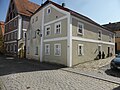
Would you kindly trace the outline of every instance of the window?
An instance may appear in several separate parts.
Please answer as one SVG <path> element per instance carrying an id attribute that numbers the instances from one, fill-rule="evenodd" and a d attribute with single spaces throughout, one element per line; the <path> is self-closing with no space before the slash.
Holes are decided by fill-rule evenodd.
<path id="1" fill-rule="evenodd" d="M 50 55 L 50 44 L 45 44 L 45 55 Z"/>
<path id="2" fill-rule="evenodd" d="M 61 22 L 59 22 L 55 24 L 55 34 L 61 34 Z"/>
<path id="3" fill-rule="evenodd" d="M 101 52 L 102 50 L 101 45 L 98 45 L 98 52 Z"/>
<path id="4" fill-rule="evenodd" d="M 102 31 L 99 31 L 98 34 L 98 39 L 101 40 L 102 38 Z"/>
<path id="5" fill-rule="evenodd" d="M 36 47 L 35 55 L 38 55 L 38 47 Z"/>
<path id="6" fill-rule="evenodd" d="M 14 27 L 18 26 L 17 25 L 17 20 L 14 20 Z"/>
<path id="7" fill-rule="evenodd" d="M 55 44 L 54 47 L 54 55 L 57 56 L 61 56 L 61 44 Z"/>
<path id="8" fill-rule="evenodd" d="M 110 33 L 109 38 L 109 42 L 113 41 L 112 40 L 112 35 Z"/>
<path id="9" fill-rule="evenodd" d="M 13 36 L 14 36 L 12 32 L 11 34 L 11 40 L 13 40 Z"/>
<path id="10" fill-rule="evenodd" d="M 83 44 L 78 44 L 78 54 L 79 56 L 84 55 L 83 50 Z"/>
<path id="11" fill-rule="evenodd" d="M 34 19 L 32 19 L 32 23 L 34 23 Z"/>
<path id="12" fill-rule="evenodd" d="M 38 21 L 38 16 L 36 16 L 36 21 Z"/>
<path id="13" fill-rule="evenodd" d="M 83 35 L 84 29 L 84 24 L 83 24 L 79 22 L 78 23 L 78 34 L 79 34 Z"/>
<path id="14" fill-rule="evenodd" d="M 50 26 L 46 26 L 45 29 L 45 36 L 49 36 L 51 33 L 51 27 Z"/>
<path id="15" fill-rule="evenodd" d="M 14 32 L 14 39 L 17 39 L 17 32 Z"/>
<path id="16" fill-rule="evenodd" d="M 29 54 L 29 45 L 27 49 L 27 54 Z"/>
<path id="17" fill-rule="evenodd" d="M 17 52 L 17 45 L 14 45 L 14 52 Z"/>
<path id="18" fill-rule="evenodd" d="M 48 16 L 51 12 L 51 8 L 49 8 L 51 7 L 47 8 L 47 14 Z"/>

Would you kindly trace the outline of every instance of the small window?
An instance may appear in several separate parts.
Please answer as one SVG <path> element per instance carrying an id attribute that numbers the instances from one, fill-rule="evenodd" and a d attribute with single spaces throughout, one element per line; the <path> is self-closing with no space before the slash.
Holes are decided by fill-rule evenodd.
<path id="1" fill-rule="evenodd" d="M 27 49 L 27 54 L 29 54 L 29 45 Z"/>
<path id="2" fill-rule="evenodd" d="M 61 44 L 55 44 L 54 47 L 54 55 L 57 56 L 61 56 Z"/>
<path id="3" fill-rule="evenodd" d="M 109 38 L 109 42 L 112 42 L 112 35 L 110 33 Z"/>
<path id="4" fill-rule="evenodd" d="M 36 21 L 38 21 L 38 16 L 36 16 Z"/>
<path id="5" fill-rule="evenodd" d="M 82 44 L 78 44 L 78 54 L 79 56 L 84 55 L 83 50 L 83 45 Z"/>
<path id="6" fill-rule="evenodd" d="M 32 23 L 34 23 L 34 19 L 32 19 Z"/>
<path id="7" fill-rule="evenodd" d="M 59 22 L 55 24 L 55 34 L 61 34 L 61 22 Z"/>
<path id="8" fill-rule="evenodd" d="M 45 36 L 49 36 L 51 33 L 51 27 L 50 26 L 46 26 L 45 29 Z"/>
<path id="9" fill-rule="evenodd" d="M 14 45 L 14 52 L 17 52 L 17 45 Z"/>
<path id="10" fill-rule="evenodd" d="M 45 44 L 45 55 L 50 55 L 50 44 Z"/>
<path id="11" fill-rule="evenodd" d="M 102 38 L 102 31 L 99 31 L 98 34 L 98 39 L 101 40 Z"/>
<path id="12" fill-rule="evenodd" d="M 17 25 L 17 20 L 14 20 L 14 27 L 18 26 Z"/>
<path id="13" fill-rule="evenodd" d="M 84 24 L 83 24 L 79 22 L 78 23 L 78 34 L 79 34 L 83 35 L 84 29 Z"/>
<path id="14" fill-rule="evenodd" d="M 38 47 L 36 47 L 35 55 L 38 55 Z"/>
<path id="15" fill-rule="evenodd" d="M 51 8 L 49 8 L 51 7 L 47 8 L 47 14 L 49 15 L 51 12 Z"/>

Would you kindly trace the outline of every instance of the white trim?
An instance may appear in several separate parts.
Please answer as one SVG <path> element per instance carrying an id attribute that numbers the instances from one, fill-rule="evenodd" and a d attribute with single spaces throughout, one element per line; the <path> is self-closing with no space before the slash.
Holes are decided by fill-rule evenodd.
<path id="1" fill-rule="evenodd" d="M 45 44 L 45 55 L 50 55 L 50 44 Z M 48 46 L 48 53 L 46 53 L 46 48 L 47 50 L 46 46 Z"/>
<path id="2" fill-rule="evenodd" d="M 22 29 L 22 18 L 19 14 L 18 26 L 18 40 L 21 39 Z"/>
<path id="3" fill-rule="evenodd" d="M 45 9 L 49 7 L 51 7 L 55 9 L 63 14 L 69 15 L 69 12 L 68 12 L 64 10 L 60 9 L 57 7 L 51 4 L 50 4 L 43 9 Z"/>
<path id="4" fill-rule="evenodd" d="M 45 11 L 43 7 L 42 12 L 42 26 L 41 24 L 42 28 L 41 33 L 42 35 L 40 45 L 40 62 L 44 61 L 43 60 L 43 43 L 44 31 L 44 11 Z"/>
<path id="5" fill-rule="evenodd" d="M 56 43 L 55 45 L 54 43 L 54 56 L 61 56 L 61 44 L 60 43 Z M 59 55 L 56 55 L 56 45 L 60 46 L 59 47 L 58 50 L 60 51 Z"/>
<path id="6" fill-rule="evenodd" d="M 102 41 L 98 40 L 89 39 L 85 38 L 77 37 L 73 36 L 72 39 L 75 40 L 81 41 L 94 43 L 105 44 L 111 45 L 115 45 L 115 43 Z"/>
<path id="7" fill-rule="evenodd" d="M 3 42 L 6 43 L 14 43 L 18 41 L 15 40 L 13 41 Z"/>
<path id="8" fill-rule="evenodd" d="M 67 40 L 67 37 L 61 37 L 57 38 L 46 39 L 42 42 L 46 42 L 57 41 Z"/>
<path id="9" fill-rule="evenodd" d="M 68 22 L 67 23 L 68 27 L 67 32 L 68 32 L 67 37 L 67 65 L 68 67 L 72 67 L 72 47 L 73 49 L 72 44 L 72 19 L 70 13 L 68 16 Z"/>
<path id="10" fill-rule="evenodd" d="M 45 37 L 52 35 L 51 34 L 51 26 L 49 25 L 47 26 L 45 26 Z M 49 32 L 50 32 L 48 36 L 47 34 L 47 30 L 48 32 L 47 28 L 49 28 Z"/>
<path id="11" fill-rule="evenodd" d="M 113 34 L 113 32 L 111 32 L 103 28 L 93 24 L 84 20 L 79 18 L 72 15 L 72 19 L 73 18 L 77 20 L 79 20 L 83 22 L 92 26 L 96 27 L 105 31 Z"/>
<path id="12" fill-rule="evenodd" d="M 44 24 L 44 26 L 46 26 L 53 23 L 60 21 L 68 17 L 66 16 L 64 16 L 58 19 L 53 20 Z"/>
<path id="13" fill-rule="evenodd" d="M 19 29 L 14 29 L 16 30 L 13 30 L 4 34 L 4 35 L 17 31 Z"/>
<path id="14" fill-rule="evenodd" d="M 20 16 L 21 15 L 18 15 L 6 23 L 5 22 L 5 26 L 7 24 L 13 20 Z"/>
<path id="15" fill-rule="evenodd" d="M 61 21 L 54 24 L 54 34 L 61 34 L 61 29 L 62 25 L 61 27 Z M 57 29 L 56 26 L 59 25 L 60 25 L 60 33 L 57 33 L 56 30 Z"/>
<path id="16" fill-rule="evenodd" d="M 27 29 L 23 29 L 23 31 L 27 31 Z"/>

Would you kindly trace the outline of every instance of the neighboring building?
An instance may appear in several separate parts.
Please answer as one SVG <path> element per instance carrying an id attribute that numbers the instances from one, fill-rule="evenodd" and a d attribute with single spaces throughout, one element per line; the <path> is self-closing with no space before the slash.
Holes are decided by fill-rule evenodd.
<path id="1" fill-rule="evenodd" d="M 104 52 L 106 58 L 110 56 L 115 54 L 115 49 L 114 51 L 115 44 L 114 37 L 114 33 L 101 26 L 92 20 L 87 17 L 86 17 L 63 6 L 57 4 L 51 1 L 47 0 L 34 14 L 35 15 L 32 15 L 27 33 L 27 43 L 26 47 L 27 47 L 26 57 L 30 59 L 34 59 L 39 60 L 42 62 L 49 62 L 61 64 L 65 65 L 70 67 L 77 64 L 92 60 L 97 59 L 101 56 L 100 53 Z"/>
<path id="2" fill-rule="evenodd" d="M 6 51 L 6 53 L 7 55 L 18 56 L 22 58 L 25 57 L 25 36 L 29 23 L 30 17 L 36 10 L 37 9 L 39 8 L 39 5 L 33 3 L 27 0 L 10 0 L 10 2 L 6 18 L 5 25 L 5 31 L 4 40 Z"/>
<path id="3" fill-rule="evenodd" d="M 111 23 L 103 25 L 104 26 L 110 29 L 111 29 L 111 31 L 115 32 L 115 53 L 120 53 L 120 22 L 114 22 L 116 23 Z"/>
<path id="4" fill-rule="evenodd" d="M 0 26 L 2 34 L 3 37 L 4 35 L 4 26 L 5 26 L 3 21 L 0 21 Z"/>
<path id="5" fill-rule="evenodd" d="M 0 54 L 3 54 L 5 50 L 4 49 L 4 22 L 2 21 L 0 21 Z"/>

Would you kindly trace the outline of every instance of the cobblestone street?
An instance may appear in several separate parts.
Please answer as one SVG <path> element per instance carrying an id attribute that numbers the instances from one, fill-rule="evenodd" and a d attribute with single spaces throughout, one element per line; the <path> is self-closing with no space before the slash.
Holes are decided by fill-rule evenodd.
<path id="1" fill-rule="evenodd" d="M 0 57 L 0 64 L 1 62 L 0 69 L 0 90 L 120 90 L 120 84 L 118 83 L 111 82 L 106 80 L 104 80 L 97 78 L 92 77 L 82 74 L 78 74 L 82 72 L 80 72 L 80 68 L 76 68 L 74 69 L 70 68 L 56 67 L 56 66 L 43 63 L 43 64 L 36 62 L 24 60 L 20 61 L 15 59 L 9 58 L 6 59 L 6 57 Z M 74 73 L 75 69 L 76 71 L 78 73 Z M 71 72 L 68 71 L 71 70 Z M 8 74 L 7 72 L 8 70 Z"/>

